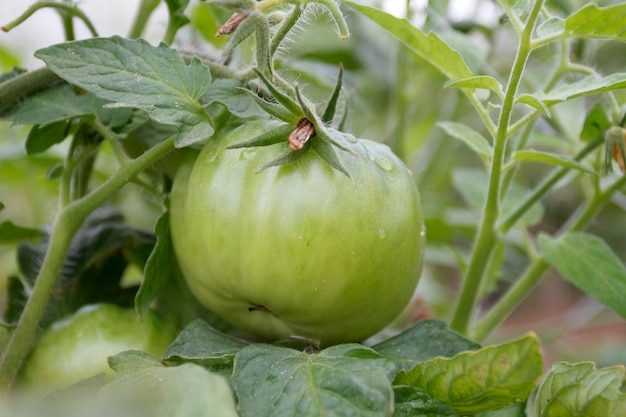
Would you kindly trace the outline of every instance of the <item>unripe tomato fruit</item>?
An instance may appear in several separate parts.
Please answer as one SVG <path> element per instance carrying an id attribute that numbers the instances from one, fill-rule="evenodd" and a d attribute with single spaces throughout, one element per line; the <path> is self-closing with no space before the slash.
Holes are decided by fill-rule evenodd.
<path id="1" fill-rule="evenodd" d="M 337 154 L 354 179 L 354 183 L 345 175 L 329 166 L 312 149 L 294 163 L 255 172 L 265 163 L 288 149 L 276 150 L 282 145 L 242 149 L 224 148 L 253 137 L 269 128 L 267 120 L 248 123 L 221 137 L 211 139 L 196 158 L 183 163 L 175 178 L 171 195 L 170 214 L 172 241 L 176 256 L 191 291 L 201 303 L 230 323 L 251 333 L 269 339 L 300 337 L 311 339 L 323 345 L 364 340 L 386 326 L 403 311 L 413 294 L 421 273 L 424 244 L 424 228 L 419 195 L 410 171 L 386 146 L 366 140 L 352 141 L 349 146 L 358 156 L 337 149 Z"/>
<path id="2" fill-rule="evenodd" d="M 30 388 L 49 390 L 65 387 L 81 380 L 103 373 L 108 377 L 114 374 L 107 364 L 107 357 L 111 356 L 126 350 L 141 350 L 160 356 L 176 336 L 176 326 L 173 320 L 167 320 L 151 311 L 141 320 L 135 311 L 108 304 L 95 304 L 82 307 L 73 315 L 52 324 L 40 337 L 22 372 L 21 381 Z"/>

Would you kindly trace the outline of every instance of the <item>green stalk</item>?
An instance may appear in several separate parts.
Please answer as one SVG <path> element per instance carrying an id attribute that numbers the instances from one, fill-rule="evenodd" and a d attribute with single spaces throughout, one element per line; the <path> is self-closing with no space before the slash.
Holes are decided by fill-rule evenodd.
<path id="1" fill-rule="evenodd" d="M 153 147 L 137 158 L 133 162 L 121 167 L 116 173 L 92 192 L 79 200 L 72 202 L 59 212 L 53 224 L 48 249 L 29 299 L 14 331 L 0 359 L 0 390 L 9 390 L 24 360 L 30 351 L 35 341 L 37 328 L 57 281 L 71 243 L 72 239 L 86 218 L 124 185 L 141 172 L 169 152 L 174 149 L 174 136 Z"/>
<path id="2" fill-rule="evenodd" d="M 481 341 L 485 339 L 526 297 L 541 279 L 550 266 L 541 255 L 533 260 L 526 271 L 512 287 L 480 321 L 475 327 L 472 336 L 474 340 Z M 576 217 L 569 226 L 560 231 L 558 235 L 585 230 L 597 214 L 610 199 L 613 194 L 626 186 L 626 176 L 622 176 L 604 191 L 596 195 Z"/>
<path id="3" fill-rule="evenodd" d="M 89 18 L 79 9 L 74 5 L 61 3 L 54 1 L 40 1 L 30 6 L 24 13 L 14 20 L 0 28 L 4 31 L 7 32 L 24 22 L 27 19 L 34 13 L 43 8 L 53 8 L 65 13 L 70 16 L 77 17 L 83 21 L 91 33 L 93 37 L 98 37 L 98 33 Z"/>
<path id="4" fill-rule="evenodd" d="M 130 31 L 128 37 L 132 39 L 136 39 L 141 37 L 144 31 L 148 21 L 150 17 L 156 8 L 160 4 L 160 0 L 142 0 L 137 10 L 137 13 Z"/>
<path id="5" fill-rule="evenodd" d="M 473 251 L 459 298 L 450 326 L 454 330 L 467 334 L 469 324 L 474 313 L 481 284 L 484 270 L 496 241 L 496 233 L 495 226 L 500 210 L 500 194 L 502 170 L 508 135 L 508 130 L 511 119 L 516 93 L 521 81 L 525 65 L 531 51 L 530 47 L 531 35 L 543 2 L 542 0 L 538 0 L 534 5 L 524 29 L 520 36 L 520 43 L 509 78 L 496 133 L 489 181 L 487 198 L 483 212 L 483 217 L 477 235 Z"/>

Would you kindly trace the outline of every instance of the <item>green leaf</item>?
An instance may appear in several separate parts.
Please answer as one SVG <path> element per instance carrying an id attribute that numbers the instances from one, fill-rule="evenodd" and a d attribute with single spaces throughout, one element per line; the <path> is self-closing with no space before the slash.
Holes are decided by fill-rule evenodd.
<path id="1" fill-rule="evenodd" d="M 460 140 L 468 146 L 475 152 L 485 159 L 488 160 L 491 156 L 493 152 L 492 148 L 488 141 L 480 134 L 465 124 L 454 122 L 439 122 L 437 125 L 443 129 L 448 135 Z"/>
<path id="2" fill-rule="evenodd" d="M 186 326 L 168 348 L 163 356 L 163 361 L 175 363 L 189 362 L 198 364 L 215 371 L 219 371 L 225 368 L 230 372 L 232 371 L 232 366 L 235 355 L 248 344 L 239 340 L 224 334 L 212 328 L 201 319 L 196 319 Z"/>
<path id="3" fill-rule="evenodd" d="M 389 416 L 393 408 L 393 397 L 390 377 L 393 367 L 389 362 L 381 358 L 372 350 L 362 345 L 352 344 L 337 345 L 326 349 L 318 353 L 308 354 L 295 350 L 263 344 L 254 344 L 243 349 L 236 355 L 232 381 L 239 403 L 239 410 L 242 417 L 309 416 L 344 416 L 348 415 L 362 417 Z"/>
<path id="4" fill-rule="evenodd" d="M 414 387 L 408 386 L 395 386 L 394 391 L 395 407 L 393 417 L 459 417 L 459 414 L 454 411 L 450 406 L 420 390 Z"/>
<path id="5" fill-rule="evenodd" d="M 532 150 L 525 150 L 521 151 L 516 151 L 513 156 L 514 163 L 532 162 L 536 162 L 554 165 L 561 166 L 577 170 L 589 174 L 596 175 L 596 172 L 581 163 L 558 154 L 551 153 Z"/>
<path id="6" fill-rule="evenodd" d="M 534 108 L 539 111 L 543 113 L 546 117 L 551 118 L 551 112 L 548 106 L 542 101 L 538 98 L 530 94 L 522 94 L 515 98 L 517 103 L 522 103 Z"/>
<path id="7" fill-rule="evenodd" d="M 399 368 L 406 369 L 411 368 L 417 364 L 436 357 L 451 357 L 461 352 L 479 349 L 480 345 L 467 339 L 458 333 L 451 330 L 440 320 L 423 320 L 403 332 L 372 347 L 376 352 L 395 362 Z"/>
<path id="8" fill-rule="evenodd" d="M 457 88 L 484 89 L 488 90 L 496 94 L 501 100 L 504 96 L 503 88 L 501 84 L 494 78 L 490 76 L 480 75 L 482 76 L 475 76 L 467 78 L 452 80 L 445 83 L 443 87 L 448 88 L 454 87 Z"/>
<path id="9" fill-rule="evenodd" d="M 45 236 L 45 232 L 39 229 L 29 228 L 18 226 L 8 220 L 0 223 L 0 244 L 14 244 L 21 241 L 38 239 Z"/>
<path id="10" fill-rule="evenodd" d="M 183 147 L 205 140 L 214 133 L 212 122 L 199 100 L 208 92 L 211 82 L 210 72 L 196 57 L 187 65 L 176 51 L 163 44 L 156 48 L 141 40 L 131 40 L 115 36 L 110 38 L 97 38 L 63 43 L 39 50 L 34 54 L 44 61 L 50 69 L 69 82 L 82 88 L 103 99 L 113 101 L 108 107 L 128 107 L 144 110 L 157 122 L 176 126 L 179 130 L 176 142 L 177 147 Z"/>
<path id="11" fill-rule="evenodd" d="M 255 101 L 251 93 L 241 87 L 241 82 L 236 80 L 226 79 L 218 79 L 213 82 L 209 91 L 202 99 L 202 104 L 221 103 L 233 114 L 242 118 L 249 118 L 257 116 L 263 116 L 264 112 Z"/>
<path id="12" fill-rule="evenodd" d="M 611 124 L 601 103 L 597 102 L 590 111 L 585 119 L 583 127 L 580 136 L 580 140 L 584 142 L 590 141 L 602 134 L 611 126 Z"/>
<path id="13" fill-rule="evenodd" d="M 510 404 L 523 401 L 531 392 L 540 378 L 542 371 L 542 358 L 538 339 L 533 335 L 529 335 L 519 340 L 505 344 L 486 347 L 474 352 L 464 352 L 450 359 L 436 358 L 420 364 L 408 371 L 399 371 L 393 385 L 409 385 L 423 391 L 449 405 L 458 413 L 463 415 L 499 409 Z"/>
<path id="14" fill-rule="evenodd" d="M 591 296 L 599 300 L 622 316 L 626 318 L 626 303 L 624 303 L 624 294 L 626 294 L 626 270 L 618 257 L 602 239 L 596 236 L 585 233 L 568 233 L 555 240 L 544 234 L 539 236 L 539 244 L 547 262 L 554 266 L 564 278 Z"/>
<path id="15" fill-rule="evenodd" d="M 135 415 L 157 417 L 185 416 L 204 417 L 237 417 L 238 415 L 230 388 L 227 382 L 223 377 L 211 373 L 199 366 L 192 364 L 185 364 L 175 367 L 150 367 L 134 373 L 120 377 L 101 388 L 98 394 L 98 399 L 103 404 L 116 407 L 126 406 L 122 410 L 136 412 L 132 414 L 120 413 L 111 413 L 107 415 Z M 139 410 L 141 414 L 135 414 Z"/>
<path id="16" fill-rule="evenodd" d="M 87 115 L 96 115 L 103 123 L 114 127 L 123 125 L 131 118 L 131 109 L 123 108 L 102 108 L 109 102 L 101 99 L 74 86 L 65 83 L 59 86 L 42 91 L 21 102 L 0 115 L 0 119 L 20 124 L 44 125 Z"/>
<path id="17" fill-rule="evenodd" d="M 565 19 L 554 17 L 547 20 L 537 28 L 537 35 L 539 38 L 536 42 L 543 43 L 569 37 L 626 40 L 626 4 L 617 4 L 605 7 L 599 7 L 597 4 L 591 3 L 578 10 Z"/>
<path id="18" fill-rule="evenodd" d="M 107 362 L 110 368 L 116 371 L 116 377 L 132 374 L 147 369 L 157 367 L 163 367 L 161 360 L 156 356 L 147 352 L 136 350 L 127 350 L 107 358 Z"/>
<path id="19" fill-rule="evenodd" d="M 568 364 L 560 362 L 552 365 L 539 385 L 529 398 L 526 409 L 526 417 L 558 417 L 581 416 L 626 416 L 626 394 L 620 391 L 625 376 L 624 368 L 620 366 L 598 369 L 591 363 Z"/>
<path id="20" fill-rule="evenodd" d="M 354 1 L 344 1 L 349 5 L 378 24 L 397 38 L 413 52 L 424 59 L 436 68 L 448 78 L 452 80 L 470 78 L 473 74 L 464 61 L 460 54 L 454 50 L 439 37 L 432 32 L 427 35 L 411 24 L 408 20 L 399 18 L 375 8 L 359 4 Z"/>
<path id="21" fill-rule="evenodd" d="M 562 84 L 547 93 L 539 92 L 532 95 L 537 100 L 549 106 L 578 97 L 601 93 L 602 92 L 626 88 L 626 73 L 616 73 L 602 78 L 595 76 L 588 76 L 569 84 Z M 523 95 L 528 99 L 529 95 Z"/>
<path id="22" fill-rule="evenodd" d="M 155 235 L 157 240 L 155 245 L 147 260 L 144 270 L 144 275 L 139 289 L 135 297 L 135 307 L 138 314 L 142 317 L 146 314 L 149 309 L 152 302 L 158 294 L 175 275 L 177 265 L 171 241 L 169 225 L 169 211 L 165 211 L 158 219 L 155 225 Z"/>
<path id="23" fill-rule="evenodd" d="M 58 122 L 54 122 L 43 126 L 39 125 L 34 125 L 30 130 L 25 143 L 26 153 L 29 155 L 33 155 L 44 152 L 52 146 L 61 142 L 65 139 L 68 133 L 68 122 L 63 120 Z"/>

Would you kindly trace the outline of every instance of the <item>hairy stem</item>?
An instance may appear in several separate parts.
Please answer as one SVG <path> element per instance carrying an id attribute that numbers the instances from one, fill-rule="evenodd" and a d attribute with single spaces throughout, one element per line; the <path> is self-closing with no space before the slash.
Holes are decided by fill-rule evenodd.
<path id="1" fill-rule="evenodd" d="M 0 84 L 0 113 L 19 103 L 22 99 L 31 95 L 37 92 L 53 86 L 61 81 L 60 77 L 45 67 L 39 69 L 23 73 L 12 78 Z"/>
<path id="2" fill-rule="evenodd" d="M 37 327 L 57 281 L 71 243 L 72 239 L 86 218 L 124 185 L 130 181 L 142 171 L 169 152 L 174 149 L 174 136 L 150 149 L 130 163 L 122 167 L 110 178 L 89 194 L 79 200 L 70 203 L 59 212 L 53 224 L 48 249 L 35 283 L 32 294 L 27 303 L 15 329 L 0 359 L 0 390 L 9 390 L 24 360 L 30 351 L 35 341 Z"/>
<path id="3" fill-rule="evenodd" d="M 495 226 L 500 210 L 500 198 L 501 178 L 508 132 L 516 93 L 520 84 L 525 65 L 531 51 L 530 46 L 531 35 L 543 2 L 539 0 L 534 5 L 523 32 L 520 36 L 520 43 L 510 75 L 502 106 L 497 128 L 489 180 L 487 197 L 480 226 L 477 233 L 473 251 L 457 305 L 450 325 L 452 329 L 467 334 L 469 324 L 474 314 L 484 270 L 496 241 L 496 233 Z"/>

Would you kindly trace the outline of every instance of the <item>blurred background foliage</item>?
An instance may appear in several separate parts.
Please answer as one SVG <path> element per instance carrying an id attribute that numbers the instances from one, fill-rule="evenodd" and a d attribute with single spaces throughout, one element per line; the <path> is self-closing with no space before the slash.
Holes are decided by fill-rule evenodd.
<path id="1" fill-rule="evenodd" d="M 462 268 L 470 251 L 480 208 L 473 208 L 467 198 L 487 186 L 482 161 L 463 144 L 447 135 L 436 123 L 443 121 L 464 122 L 480 132 L 483 126 L 459 90 L 442 88 L 446 79 L 424 61 L 403 50 L 395 39 L 363 17 L 346 10 L 352 34 L 350 41 L 339 41 L 328 18 L 314 10 L 290 38 L 291 46 L 277 64 L 287 69 L 288 78 L 301 84 L 310 97 L 320 103 L 332 90 L 340 61 L 345 67 L 344 83 L 349 111 L 349 130 L 356 135 L 387 143 L 410 167 L 421 192 L 428 233 L 426 267 L 414 302 L 403 320 L 412 320 L 434 316 L 447 319 L 450 315 Z M 548 362 L 556 360 L 593 360 L 599 365 L 626 364 L 626 326 L 621 318 L 561 279 L 553 271 L 490 340 L 504 340 L 529 330 L 535 330 L 544 342 Z M 491 75 L 505 82 L 515 52 L 516 39 L 493 0 L 408 2 L 393 0 L 394 10 L 406 16 L 426 32 L 434 31 L 459 51 L 474 72 Z M 0 123 L 0 201 L 6 206 L 0 213 L 0 222 L 9 219 L 24 227 L 45 227 L 55 214 L 58 181 L 45 179 L 50 169 L 62 162 L 66 149 L 65 144 L 57 145 L 43 155 L 26 157 L 23 145 L 29 128 Z M 532 147 L 569 154 L 580 144 L 579 134 L 590 105 L 588 100 L 579 99 L 555 106 L 552 120 L 539 120 L 531 141 Z M 174 46 L 184 51 L 215 59 L 223 59 L 218 51 L 225 39 L 214 37 L 216 26 L 228 19 L 229 11 L 193 2 L 188 11 L 192 23 L 179 33 Z M 591 185 L 585 177 L 571 175 L 543 200 L 537 223 L 529 232 L 555 232 L 578 206 Z M 574 44 L 572 52 L 578 62 L 590 65 L 602 74 L 626 71 L 626 43 L 588 40 Z M 599 235 L 626 261 L 626 195 L 618 193 L 592 225 L 591 231 Z M 151 230 L 160 208 L 140 188 L 129 185 L 114 201 L 131 225 Z M 520 248 L 528 237 L 520 232 L 503 248 L 504 266 L 496 275 L 485 302 L 492 302 L 504 288 L 522 272 L 528 260 Z M 534 89 L 545 77 L 559 52 L 553 47 L 545 47 L 532 56 L 523 89 Z M 515 181 L 521 189 L 533 187 L 551 169 L 545 166 L 527 164 L 518 171 Z M 0 245 L 0 289 L 5 288 L 4 278 L 16 272 L 14 245 Z M 14 51 L 20 46 L 1 43 L 0 48 L 0 67 L 4 72 L 20 62 Z M 564 16 L 586 4 L 579 0 L 551 0 L 546 3 L 549 8 Z M 115 164 L 107 149 L 98 156 L 96 180 L 105 178 Z M 626 93 L 617 91 L 619 105 L 626 105 Z M 382 0 L 363 2 L 382 7 Z M 28 22 L 16 30 L 28 30 Z M 617 1 L 598 1 L 601 6 Z M 0 290 L 0 307 L 4 296 Z"/>

